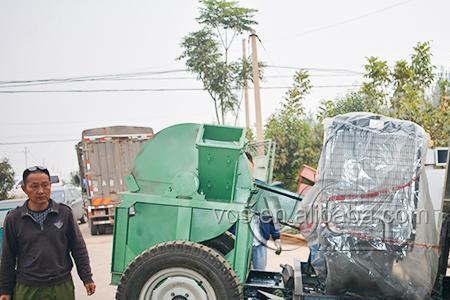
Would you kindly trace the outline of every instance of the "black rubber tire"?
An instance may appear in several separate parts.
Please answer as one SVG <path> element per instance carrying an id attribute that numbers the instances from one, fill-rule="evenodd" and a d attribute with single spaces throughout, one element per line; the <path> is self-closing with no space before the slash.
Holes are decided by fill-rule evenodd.
<path id="1" fill-rule="evenodd" d="M 92 221 L 93 220 L 89 220 L 89 226 L 90 232 L 92 236 L 98 235 L 98 225 L 94 225 Z"/>
<path id="2" fill-rule="evenodd" d="M 238 277 L 228 262 L 224 259 L 222 255 L 210 248 L 197 243 L 186 241 L 172 241 L 158 244 L 143 252 L 132 261 L 123 273 L 118 285 L 116 295 L 116 300 L 133 300 L 138 299 L 142 288 L 150 277 L 162 270 L 172 268 L 183 268 L 192 270 L 198 273 L 208 280 L 214 291 L 218 300 L 226 299 L 229 300 L 239 300 L 243 298 L 242 289 Z"/>
<path id="3" fill-rule="evenodd" d="M 235 236 L 228 232 L 226 232 L 221 235 L 213 239 L 208 240 L 201 243 L 202 244 L 213 249 L 218 252 L 224 256 L 230 252 L 234 247 L 235 240 Z"/>
<path id="4" fill-rule="evenodd" d="M 98 234 L 100 235 L 104 235 L 106 232 L 106 226 L 108 225 L 100 224 L 102 225 L 97 225 L 98 230 Z"/>

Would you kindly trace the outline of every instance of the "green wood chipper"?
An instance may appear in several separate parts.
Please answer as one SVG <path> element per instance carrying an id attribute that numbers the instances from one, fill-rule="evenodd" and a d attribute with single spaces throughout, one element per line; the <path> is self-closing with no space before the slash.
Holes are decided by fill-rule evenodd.
<path id="1" fill-rule="evenodd" d="M 121 194 L 121 204 L 116 208 L 112 260 L 112 283 L 118 285 L 115 299 L 124 300 L 228 300 L 241 299 L 250 300 L 399 299 L 450 299 L 450 278 L 446 276 L 450 239 L 450 215 L 446 205 L 438 228 L 435 223 L 424 168 L 427 140 L 424 130 L 414 123 L 364 113 L 356 113 L 336 117 L 326 123 L 324 144 L 319 165 L 319 179 L 304 199 L 293 193 L 253 179 L 245 152 L 247 142 L 242 128 L 209 125 L 181 124 L 162 130 L 144 145 L 135 160 L 132 172 L 125 179 L 129 191 Z M 308 263 L 295 261 L 293 265 L 282 265 L 280 272 L 253 271 L 250 267 L 254 222 L 267 214 L 282 224 L 308 225 L 302 229 L 311 251 Z M 304 210 L 315 212 L 313 223 L 300 222 L 298 218 Z M 257 146 L 254 151 L 261 154 L 265 148 Z M 400 217 L 386 218 L 401 211 Z M 354 220 L 355 214 L 364 218 Z M 438 229 L 442 235 L 437 239 Z"/>
<path id="2" fill-rule="evenodd" d="M 285 286 L 281 273 L 261 272 L 250 271 L 250 258 L 253 239 L 251 220 L 261 213 L 276 214 L 281 212 L 280 221 L 287 220 L 293 215 L 300 196 L 260 182 L 257 187 L 252 177 L 245 151 L 246 142 L 244 129 L 224 126 L 189 124 L 180 124 L 162 130 L 143 146 L 136 158 L 131 174 L 125 178 L 129 191 L 121 194 L 121 204 L 116 208 L 115 219 L 112 264 L 112 283 L 118 285 L 116 299 L 179 299 L 219 299 L 241 299 L 246 294 L 254 299 L 263 294 L 290 298 L 293 290 Z"/>

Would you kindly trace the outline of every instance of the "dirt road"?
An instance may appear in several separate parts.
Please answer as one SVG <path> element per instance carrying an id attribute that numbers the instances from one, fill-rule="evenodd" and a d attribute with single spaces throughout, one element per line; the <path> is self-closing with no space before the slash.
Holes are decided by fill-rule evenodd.
<path id="1" fill-rule="evenodd" d="M 112 247 L 112 235 L 92 236 L 89 233 L 87 224 L 82 224 L 80 227 L 86 242 L 91 261 L 91 266 L 93 270 L 94 279 L 97 286 L 97 290 L 95 294 L 91 296 L 87 296 L 84 287 L 77 274 L 75 267 L 72 273 L 74 280 L 77 300 L 111 300 L 115 298 L 116 287 L 111 285 L 110 284 L 110 274 Z M 305 262 L 309 252 L 308 248 L 284 244 L 283 247 L 286 251 L 282 252 L 279 256 L 275 255 L 273 251 L 268 250 L 268 263 L 267 270 L 274 271 L 279 271 L 280 269 L 279 264 L 292 264 L 295 257 Z"/>

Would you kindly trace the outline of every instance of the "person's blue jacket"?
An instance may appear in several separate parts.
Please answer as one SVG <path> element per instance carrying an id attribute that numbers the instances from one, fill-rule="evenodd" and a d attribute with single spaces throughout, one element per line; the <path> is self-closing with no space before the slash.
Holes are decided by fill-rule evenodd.
<path id="1" fill-rule="evenodd" d="M 279 226 L 275 225 L 271 216 L 260 216 L 260 220 L 259 224 L 261 235 L 266 241 L 270 239 L 271 236 L 273 240 L 280 239 L 280 235 Z"/>

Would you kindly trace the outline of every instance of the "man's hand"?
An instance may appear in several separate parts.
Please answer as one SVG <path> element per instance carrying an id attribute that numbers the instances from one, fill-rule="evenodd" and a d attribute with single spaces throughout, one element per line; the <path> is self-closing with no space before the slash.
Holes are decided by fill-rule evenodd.
<path id="1" fill-rule="evenodd" d="M 278 239 L 274 241 L 276 248 L 275 254 L 278 255 L 280 255 L 282 251 L 282 246 L 281 241 L 282 240 Z"/>
<path id="2" fill-rule="evenodd" d="M 92 282 L 92 283 L 85 284 L 85 286 L 87 293 L 88 296 L 93 295 L 95 292 L 96 287 L 95 283 Z M 0 298 L 0 300 L 4 300 L 2 299 Z M 8 298 L 7 300 L 9 300 Z"/>
<path id="3" fill-rule="evenodd" d="M 0 300 L 11 300 L 11 295 L 1 295 L 0 298 Z"/>

